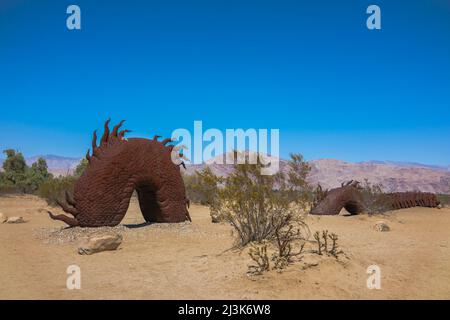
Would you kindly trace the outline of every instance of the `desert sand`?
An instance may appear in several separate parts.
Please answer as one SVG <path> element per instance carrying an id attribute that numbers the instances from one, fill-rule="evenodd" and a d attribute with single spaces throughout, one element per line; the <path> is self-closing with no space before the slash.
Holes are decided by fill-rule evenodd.
<path id="1" fill-rule="evenodd" d="M 309 216 L 306 221 L 312 231 L 326 229 L 339 235 L 339 244 L 346 256 L 341 262 L 331 258 L 321 258 L 306 268 L 300 263 L 294 263 L 282 272 L 271 271 L 260 276 L 247 276 L 247 266 L 251 261 L 246 251 L 232 249 L 234 239 L 229 224 L 211 224 L 208 208 L 196 205 L 190 207 L 193 223 L 138 225 L 143 222 L 137 202 L 133 199 L 123 224 L 135 227 L 123 227 L 123 242 L 118 250 L 98 253 L 90 256 L 82 256 L 77 253 L 78 240 L 58 242 L 58 238 L 46 236 L 64 226 L 61 222 L 51 221 L 42 209 L 48 208 L 44 201 L 34 196 L 0 196 L 0 211 L 9 216 L 23 216 L 27 222 L 22 224 L 0 224 L 0 299 L 450 299 L 450 209 L 412 208 L 390 212 L 381 216 Z M 66 289 L 67 267 L 74 264 L 81 268 L 81 290 Z M 366 285 L 367 277 L 366 268 L 374 264 L 381 268 L 381 290 L 369 290 Z M 377 232 L 372 227 L 378 220 L 384 220 L 392 229 L 388 232 Z M 60 210 L 52 208 L 55 213 Z"/>

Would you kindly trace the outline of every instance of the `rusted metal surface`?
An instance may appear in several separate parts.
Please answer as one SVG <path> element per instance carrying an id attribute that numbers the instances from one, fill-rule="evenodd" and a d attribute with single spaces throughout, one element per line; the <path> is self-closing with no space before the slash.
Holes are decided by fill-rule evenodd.
<path id="1" fill-rule="evenodd" d="M 93 133 L 92 154 L 89 149 L 86 156 L 89 164 L 80 179 L 76 182 L 73 196 L 66 192 L 66 202 L 58 202 L 62 209 L 72 216 L 64 215 L 54 215 L 50 212 L 50 218 L 63 221 L 70 226 L 95 227 L 106 226 L 114 226 L 120 223 L 126 213 L 133 191 L 137 191 L 140 208 L 144 217 L 147 222 L 181 222 L 190 219 L 187 207 L 188 202 L 179 166 L 170 160 L 174 145 L 166 145 L 172 140 L 168 139 L 159 142 L 157 135 L 153 139 L 135 138 L 125 139 L 124 136 L 127 130 L 118 131 L 124 121 L 122 121 L 110 132 L 108 119 L 104 126 L 104 133 L 98 146 L 96 132 Z"/>
<path id="2" fill-rule="evenodd" d="M 358 182 L 353 180 L 337 188 L 323 191 L 322 188 L 318 188 L 319 199 L 315 199 L 315 204 L 309 213 L 316 215 L 338 215 L 344 207 L 350 214 L 358 214 L 366 210 L 363 199 L 363 194 L 362 189 Z M 386 208 L 393 210 L 418 206 L 425 207 L 437 207 L 440 203 L 435 194 L 419 192 L 399 192 L 397 193 L 389 193 L 381 194 L 378 200 L 384 203 Z"/>

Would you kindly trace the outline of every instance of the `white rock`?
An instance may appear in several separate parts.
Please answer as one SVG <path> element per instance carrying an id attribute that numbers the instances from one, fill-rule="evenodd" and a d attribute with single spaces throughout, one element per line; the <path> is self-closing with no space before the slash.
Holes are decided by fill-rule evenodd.
<path id="1" fill-rule="evenodd" d="M 382 221 L 379 221 L 373 226 L 376 231 L 384 232 L 389 231 L 390 231 L 390 227 L 388 226 L 386 222 Z"/>
<path id="2" fill-rule="evenodd" d="M 0 223 L 3 223 L 7 221 L 8 219 L 8 217 L 4 214 L 0 212 Z"/>
<path id="3" fill-rule="evenodd" d="M 15 216 L 13 217 L 9 217 L 6 221 L 6 223 L 11 224 L 25 223 L 26 221 L 22 218 L 24 217 L 19 217 Z"/>
<path id="4" fill-rule="evenodd" d="M 109 235 L 93 236 L 89 238 L 83 243 L 81 245 L 78 249 L 78 253 L 81 255 L 90 255 L 98 252 L 114 250 L 118 248 L 122 241 L 122 237 L 119 233 L 115 235 Z"/>

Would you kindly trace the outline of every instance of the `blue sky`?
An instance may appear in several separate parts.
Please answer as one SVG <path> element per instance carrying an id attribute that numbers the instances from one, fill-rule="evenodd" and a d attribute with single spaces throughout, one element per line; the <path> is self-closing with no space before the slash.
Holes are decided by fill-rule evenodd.
<path id="1" fill-rule="evenodd" d="M 202 120 L 204 128 L 280 128 L 281 156 L 285 157 L 291 152 L 301 152 L 307 159 L 336 158 L 349 161 L 378 160 L 410 161 L 446 165 L 450 163 L 450 3 L 445 0 L 397 1 L 327 1 L 169 0 L 135 1 L 52 0 L 1 0 L 0 8 L 0 149 L 16 148 L 28 155 L 47 154 L 82 156 L 90 145 L 91 133 L 110 116 L 114 122 L 124 119 L 133 136 L 152 137 L 155 133 L 168 137 L 175 128 L 193 129 L 193 120 Z M 79 4 L 82 14 L 82 30 L 70 31 L 66 28 L 66 7 L 71 4 Z M 382 15 L 382 30 L 371 31 L 366 28 L 366 7 L 371 4 L 380 5 Z"/>

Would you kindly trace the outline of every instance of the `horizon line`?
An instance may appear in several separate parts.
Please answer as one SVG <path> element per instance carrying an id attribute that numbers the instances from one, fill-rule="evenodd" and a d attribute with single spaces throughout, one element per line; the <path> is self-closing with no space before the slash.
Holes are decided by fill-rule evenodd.
<path id="1" fill-rule="evenodd" d="M 364 163 L 378 162 L 381 164 L 388 164 L 390 163 L 400 165 L 400 164 L 417 165 L 430 167 L 445 168 L 449 168 L 450 164 L 441 165 L 439 164 L 428 164 L 424 163 L 405 160 L 384 160 L 372 159 L 357 161 L 344 160 L 336 158 L 328 158 L 327 157 L 323 158 L 305 159 L 306 162 L 325 160 L 334 160 L 343 162 L 348 163 L 355 163 L 353 164 Z M 39 155 L 24 156 L 25 160 L 33 158 L 46 157 L 52 157 L 63 158 L 73 160 L 81 160 L 85 158 L 85 156 L 76 157 L 70 156 L 61 155 L 53 154 L 37 154 Z M 206 164 L 206 162 L 201 164 L 187 163 L 189 165 L 199 165 Z M 286 161 L 290 160 L 280 156 L 279 159 Z M 0 155 L 0 160 L 5 160 L 6 158 Z M 215 156 L 217 157 L 221 155 Z"/>

